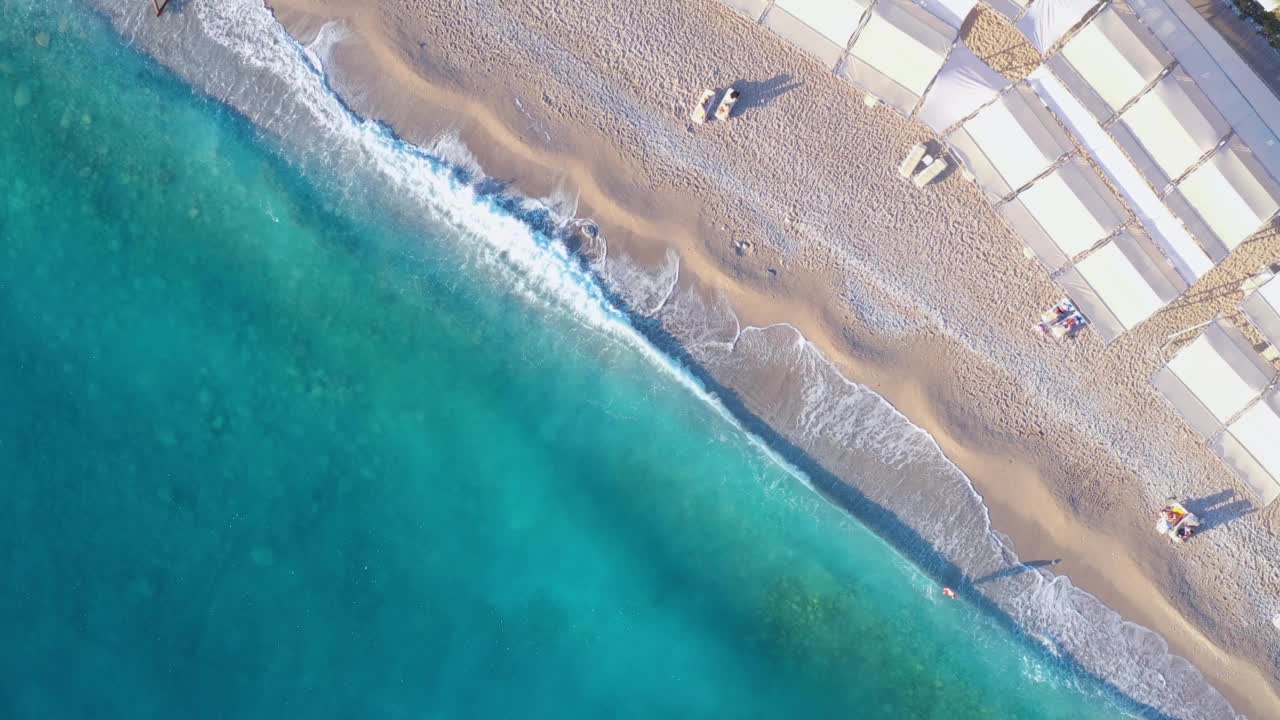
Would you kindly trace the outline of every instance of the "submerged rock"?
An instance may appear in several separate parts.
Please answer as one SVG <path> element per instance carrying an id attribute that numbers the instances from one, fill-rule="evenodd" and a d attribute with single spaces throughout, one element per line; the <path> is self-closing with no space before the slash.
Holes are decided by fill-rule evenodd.
<path id="1" fill-rule="evenodd" d="M 605 257 L 606 247 L 604 240 L 600 235 L 599 228 L 592 220 L 576 220 L 569 224 L 564 231 L 564 241 L 567 248 L 572 252 L 588 262 L 596 262 L 601 260 Z"/>
<path id="2" fill-rule="evenodd" d="M 25 84 L 21 84 L 16 89 L 13 98 L 14 105 L 18 108 L 23 108 L 29 105 L 32 100 L 32 93 L 29 87 Z"/>
<path id="3" fill-rule="evenodd" d="M 51 38 L 48 32 L 41 31 L 34 36 L 34 40 L 37 45 L 43 48 L 45 48 L 49 46 Z"/>

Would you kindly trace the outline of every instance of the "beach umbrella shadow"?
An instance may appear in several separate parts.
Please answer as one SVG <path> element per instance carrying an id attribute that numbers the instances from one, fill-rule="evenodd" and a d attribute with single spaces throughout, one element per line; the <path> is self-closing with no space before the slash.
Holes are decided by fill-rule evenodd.
<path id="1" fill-rule="evenodd" d="M 741 95 L 729 117 L 736 117 L 744 115 L 752 109 L 764 107 L 780 96 L 802 86 L 803 82 L 793 81 L 791 74 L 782 73 L 768 79 L 756 81 L 742 80 L 732 83 L 731 87 L 740 91 Z"/>
<path id="2" fill-rule="evenodd" d="M 1205 532 L 1219 526 L 1223 526 L 1238 519 L 1255 512 L 1257 508 L 1248 499 L 1235 499 L 1235 491 L 1231 489 L 1225 489 L 1211 495 L 1197 499 L 1188 499 L 1183 504 L 1186 508 L 1200 518 L 1201 522 L 1200 532 Z"/>

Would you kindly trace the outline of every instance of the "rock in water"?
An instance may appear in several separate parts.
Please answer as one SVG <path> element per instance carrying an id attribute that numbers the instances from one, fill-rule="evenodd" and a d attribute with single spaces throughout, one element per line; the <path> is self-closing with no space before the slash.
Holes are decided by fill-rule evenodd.
<path id="1" fill-rule="evenodd" d="M 30 89 L 27 85 L 23 84 L 16 88 L 13 98 L 14 105 L 18 108 L 23 108 L 30 104 L 32 100 L 32 94 Z"/>
<path id="2" fill-rule="evenodd" d="M 43 48 L 48 47 L 51 39 L 49 33 L 41 31 L 34 36 L 34 40 L 37 45 Z"/>
<path id="3" fill-rule="evenodd" d="M 605 255 L 606 247 L 604 240 L 600 235 L 598 226 L 591 220 L 575 220 L 566 227 L 564 235 L 564 241 L 569 250 L 588 262 L 596 262 L 603 259 Z"/>

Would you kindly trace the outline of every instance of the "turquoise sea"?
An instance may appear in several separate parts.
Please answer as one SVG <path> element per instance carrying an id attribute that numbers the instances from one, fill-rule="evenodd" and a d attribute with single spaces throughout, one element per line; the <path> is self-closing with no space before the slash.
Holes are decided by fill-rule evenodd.
<path id="1" fill-rule="evenodd" d="M 741 428 L 685 372 L 653 350 L 551 240 L 461 192 L 420 213 L 377 181 L 293 156 L 296 138 L 266 132 L 127 45 L 107 20 L 70 1 L 0 0 L 0 474 L 6 493 L 0 508 L 0 716 L 8 718 L 403 718 L 604 717 L 1106 718 L 1155 715 L 969 602 L 942 599 L 939 583 L 809 486 Z"/>

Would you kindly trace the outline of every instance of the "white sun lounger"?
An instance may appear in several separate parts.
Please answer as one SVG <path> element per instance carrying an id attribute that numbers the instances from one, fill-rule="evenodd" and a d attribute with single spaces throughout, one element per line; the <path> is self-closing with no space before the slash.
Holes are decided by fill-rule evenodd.
<path id="1" fill-rule="evenodd" d="M 940 157 L 935 158 L 918 173 L 914 177 L 913 182 L 917 188 L 922 188 L 940 175 L 948 166 L 946 160 Z"/>
<path id="2" fill-rule="evenodd" d="M 1076 310 L 1074 303 L 1067 297 L 1063 297 L 1052 307 L 1044 311 L 1041 316 L 1042 324 L 1047 325 L 1057 322 Z"/>
<path id="3" fill-rule="evenodd" d="M 898 169 L 899 175 L 904 179 L 910 178 L 914 173 L 920 162 L 926 153 L 925 145 L 921 144 L 916 144 L 909 152 Z"/>
<path id="4" fill-rule="evenodd" d="M 697 124 L 703 124 L 706 120 L 711 111 L 712 104 L 715 97 L 715 90 L 705 88 L 697 103 L 691 111 L 689 116 L 691 121 Z"/>
<path id="5" fill-rule="evenodd" d="M 729 119 L 733 107 L 740 98 L 741 92 L 731 87 L 726 92 L 715 112 L 715 116 L 717 120 L 725 120 Z"/>
<path id="6" fill-rule="evenodd" d="M 1175 502 L 1161 510 L 1155 529 L 1158 534 L 1165 535 L 1172 541 L 1181 544 L 1200 527 L 1200 519 L 1188 510 L 1180 503 Z M 1188 536 L 1179 535 L 1178 528 L 1187 528 Z"/>
<path id="7" fill-rule="evenodd" d="M 1055 323 L 1050 326 L 1050 335 L 1056 339 L 1062 339 L 1068 337 L 1072 337 L 1080 331 L 1081 331 L 1088 321 L 1079 311 L 1074 311 L 1061 320 Z"/>

